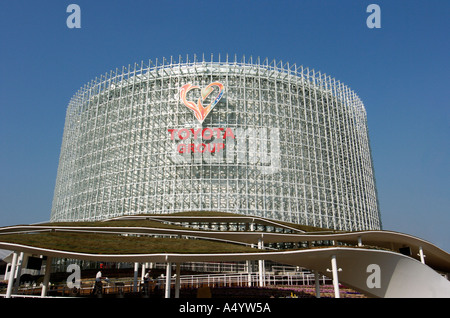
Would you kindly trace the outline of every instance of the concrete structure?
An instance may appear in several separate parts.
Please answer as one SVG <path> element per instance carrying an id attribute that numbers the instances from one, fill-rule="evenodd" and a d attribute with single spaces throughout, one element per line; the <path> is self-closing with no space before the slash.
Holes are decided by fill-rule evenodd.
<path id="1" fill-rule="evenodd" d="M 287 233 L 261 232 L 227 232 L 185 229 L 172 229 L 135 227 L 15 226 L 0 229 L 0 234 L 21 233 L 25 235 L 43 231 L 62 232 L 92 232 L 108 234 L 173 235 L 186 238 L 207 239 L 219 239 L 234 244 L 257 244 L 261 252 L 243 253 L 224 253 L 192 254 L 168 253 L 144 254 L 129 254 L 111 255 L 73 252 L 47 249 L 4 242 L 0 242 L 0 248 L 16 251 L 12 256 L 12 268 L 16 267 L 18 258 L 20 253 L 40 254 L 49 257 L 55 257 L 116 262 L 136 262 L 135 270 L 139 268 L 138 263 L 156 262 L 167 264 L 167 278 L 171 276 L 173 264 L 179 274 L 179 265 L 184 262 L 237 261 L 255 261 L 270 260 L 278 263 L 304 267 L 332 278 L 336 296 L 339 297 L 339 284 L 341 283 L 371 297 L 450 297 L 450 281 L 442 274 L 450 272 L 450 255 L 432 244 L 418 238 L 400 233 L 384 231 L 363 231 L 347 233 L 305 233 L 300 231 Z M 264 247 L 270 242 L 309 242 L 331 240 L 336 244 L 345 242 L 346 246 L 334 246 L 284 251 L 269 250 Z M 411 255 L 403 255 L 397 251 L 407 246 L 412 251 Z M 264 286 L 264 265 L 260 269 L 260 286 Z M 11 280 L 6 296 L 11 298 L 13 285 Z M 165 297 L 172 297 L 170 290 L 166 290 Z M 209 221 L 223 221 L 220 217 Z M 162 222 L 167 222 L 167 217 L 162 217 Z M 242 221 L 241 217 L 231 221 Z M 180 295 L 177 289 L 175 295 Z M 280 229 L 285 225 L 279 224 Z M 197 221 L 205 219 L 200 217 Z M 190 218 L 195 222 L 195 217 Z"/>

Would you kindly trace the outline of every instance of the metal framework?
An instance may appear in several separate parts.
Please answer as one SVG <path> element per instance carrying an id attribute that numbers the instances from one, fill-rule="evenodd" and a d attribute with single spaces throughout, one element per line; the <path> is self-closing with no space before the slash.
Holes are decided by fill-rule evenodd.
<path id="1" fill-rule="evenodd" d="M 51 216 L 51 221 L 89 221 L 143 213 L 166 214 L 184 211 L 222 211 L 255 216 L 313 226 L 343 230 L 381 229 L 381 223 L 364 105 L 357 95 L 344 84 L 322 73 L 293 64 L 257 59 L 219 58 L 189 57 L 130 65 L 103 75 L 81 88 L 70 101 L 67 111 Z M 180 90 L 186 83 L 198 86 L 185 96 L 205 106 L 213 96 L 218 96 L 201 122 L 180 94 Z M 210 83 L 220 83 L 215 86 L 205 89 Z M 222 95 L 216 95 L 223 85 Z"/>

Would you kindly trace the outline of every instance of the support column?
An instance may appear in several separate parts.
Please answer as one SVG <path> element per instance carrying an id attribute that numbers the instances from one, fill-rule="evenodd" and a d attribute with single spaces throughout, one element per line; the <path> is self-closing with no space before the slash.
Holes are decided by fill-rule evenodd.
<path id="1" fill-rule="evenodd" d="M 247 281 L 248 287 L 251 287 L 252 285 L 252 275 L 251 277 L 253 270 L 252 262 L 251 260 L 247 260 L 246 262 L 247 270 Z"/>
<path id="2" fill-rule="evenodd" d="M 11 265 L 10 275 L 9 276 L 7 290 L 5 298 L 11 298 L 12 291 L 14 283 L 14 279 L 15 275 L 17 262 L 18 256 L 16 252 L 13 252 L 13 257 Z"/>
<path id="3" fill-rule="evenodd" d="M 264 287 L 265 285 L 265 264 L 264 260 L 258 260 L 259 274 L 259 285 L 260 287 Z M 258 249 L 262 249 L 264 248 L 264 244 L 262 238 L 258 240 Z"/>
<path id="4" fill-rule="evenodd" d="M 167 262 L 166 269 L 166 276 L 165 293 L 165 298 L 170 298 L 171 282 L 171 262 Z"/>
<path id="5" fill-rule="evenodd" d="M 314 271 L 315 282 L 315 286 L 316 298 L 321 298 L 320 293 L 320 287 L 319 274 L 317 270 Z"/>
<path id="6" fill-rule="evenodd" d="M 137 284 L 138 270 L 139 264 L 140 263 L 136 262 L 134 264 L 134 279 L 133 288 L 133 292 L 137 292 Z"/>
<path id="7" fill-rule="evenodd" d="M 424 255 L 422 246 L 419 246 L 419 254 L 421 263 L 425 264 L 425 255 Z"/>
<path id="8" fill-rule="evenodd" d="M 180 279 L 181 281 L 180 272 L 181 272 L 180 267 L 181 269 L 180 263 L 176 263 L 176 273 L 175 290 L 175 298 L 179 298 L 180 290 Z"/>
<path id="9" fill-rule="evenodd" d="M 331 260 L 332 269 L 333 283 L 335 298 L 340 298 L 339 290 L 338 271 L 337 267 L 336 256 L 334 255 L 332 255 Z"/>
<path id="10" fill-rule="evenodd" d="M 144 280 L 146 269 L 146 263 L 142 263 L 141 270 L 141 282 L 145 281 Z"/>
<path id="11" fill-rule="evenodd" d="M 44 278 L 41 293 L 41 297 L 43 297 L 47 296 L 48 289 L 51 271 L 51 267 L 52 259 L 51 257 L 47 256 Z"/>
<path id="12" fill-rule="evenodd" d="M 18 293 L 18 289 L 20 284 L 21 270 L 22 272 L 22 266 L 24 262 L 24 257 L 25 257 L 23 252 L 22 251 L 19 255 L 19 257 L 17 263 L 17 269 L 16 273 L 14 277 L 16 277 L 15 284 L 14 283 L 13 293 L 16 294 Z"/>
<path id="13" fill-rule="evenodd" d="M 362 245 L 362 240 L 361 236 L 358 236 L 358 245 L 360 248 L 363 244 Z"/>

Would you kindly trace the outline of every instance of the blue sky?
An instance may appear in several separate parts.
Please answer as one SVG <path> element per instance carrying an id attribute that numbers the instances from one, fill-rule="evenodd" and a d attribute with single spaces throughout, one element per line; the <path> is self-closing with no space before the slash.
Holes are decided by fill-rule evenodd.
<path id="1" fill-rule="evenodd" d="M 251 0 L 231 1 L 140 1 L 100 1 L 60 0 L 30 1 L 14 0 L 0 3 L 0 209 L 0 226 L 38 222 L 49 220 L 67 104 L 79 88 L 96 77 L 113 69 L 144 60 L 190 54 L 233 54 L 280 60 L 313 68 L 334 77 L 354 89 L 366 106 L 379 198 L 383 228 L 413 235 L 427 240 L 450 252 L 450 177 L 449 173 L 450 101 L 450 51 L 449 30 L 450 2 L 446 0 L 396 1 L 361 0 L 255 1 Z M 81 29 L 69 29 L 66 25 L 66 8 L 73 2 L 81 7 Z M 369 29 L 366 25 L 367 5 L 377 3 L 381 9 L 381 29 Z"/>

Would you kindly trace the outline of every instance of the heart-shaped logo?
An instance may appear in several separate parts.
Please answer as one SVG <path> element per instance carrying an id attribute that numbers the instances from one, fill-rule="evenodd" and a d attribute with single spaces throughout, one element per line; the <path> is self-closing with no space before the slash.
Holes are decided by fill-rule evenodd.
<path id="1" fill-rule="evenodd" d="M 198 86 L 195 86 L 189 83 L 181 87 L 180 91 L 180 95 L 181 99 L 185 105 L 187 107 L 194 111 L 194 115 L 201 124 L 214 107 L 220 100 L 223 96 L 224 86 L 222 83 L 217 82 L 213 82 L 207 86 L 202 89 Z M 201 97 L 200 96 L 197 103 L 187 100 L 187 93 L 193 89 L 197 89 L 201 90 Z M 215 98 L 211 99 L 211 102 L 204 108 L 203 103 L 214 90 L 216 86 L 218 89 L 218 93 Z"/>

